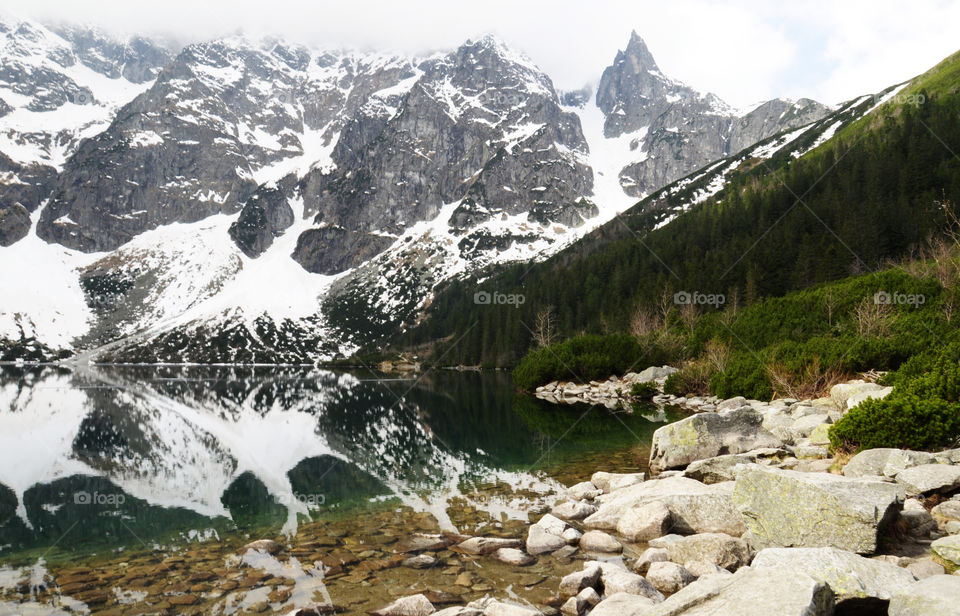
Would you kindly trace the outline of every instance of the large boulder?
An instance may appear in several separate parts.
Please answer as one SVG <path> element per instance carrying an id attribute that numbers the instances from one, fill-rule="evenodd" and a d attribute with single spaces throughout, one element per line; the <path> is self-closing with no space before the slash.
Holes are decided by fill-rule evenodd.
<path id="1" fill-rule="evenodd" d="M 763 427 L 763 415 L 751 407 L 742 408 L 715 413 L 701 413 L 661 427 L 654 433 L 649 465 L 652 470 L 659 471 L 684 467 L 695 461 L 727 454 L 743 453 L 756 449 L 781 446 L 783 442 Z"/>
<path id="2" fill-rule="evenodd" d="M 862 380 L 857 380 L 849 382 L 835 385 L 830 389 L 830 396 L 838 408 L 844 411 L 855 407 L 868 398 L 881 398 L 885 397 L 891 393 L 893 388 L 879 385 L 875 383 L 866 382 Z"/>
<path id="3" fill-rule="evenodd" d="M 804 473 L 756 466 L 744 470 L 736 482 L 733 499 L 744 518 L 750 533 L 750 541 L 757 547 L 835 547 L 858 553 L 872 553 L 876 551 L 879 534 L 897 517 L 905 499 L 904 488 L 885 482 L 844 477 L 821 473 Z"/>
<path id="4" fill-rule="evenodd" d="M 922 452 L 889 448 L 878 448 L 863 451 L 854 456 L 844 467 L 843 474 L 850 477 L 879 476 L 892 478 L 907 468 L 936 462 L 934 455 L 926 452 Z"/>
<path id="5" fill-rule="evenodd" d="M 568 544 L 563 534 L 568 528 L 566 522 L 550 514 L 546 514 L 536 523 L 529 527 L 526 542 L 526 549 L 529 554 L 536 555 L 554 552 Z"/>
<path id="6" fill-rule="evenodd" d="M 759 571 L 749 568 L 744 568 L 731 575 L 709 575 L 689 585 L 664 601 L 645 612 L 643 616 L 716 616 L 725 615 L 748 616 L 832 616 L 834 612 L 834 595 L 827 585 L 804 574 L 777 570 Z"/>
<path id="7" fill-rule="evenodd" d="M 896 481 L 904 487 L 908 495 L 915 496 L 940 491 L 951 491 L 960 486 L 960 466 L 956 466 L 935 463 L 916 466 L 905 469 L 896 475 Z"/>
<path id="8" fill-rule="evenodd" d="M 894 594 L 889 604 L 888 611 L 889 616 L 927 616 L 953 614 L 960 612 L 960 576 L 952 575 L 937 575 L 923 579 L 900 590 Z"/>
<path id="9" fill-rule="evenodd" d="M 603 471 L 597 471 L 591 477 L 590 483 L 594 485 L 604 493 L 609 493 L 644 481 L 646 477 L 645 473 L 611 473 Z"/>
<path id="10" fill-rule="evenodd" d="M 582 570 L 571 573 L 561 579 L 559 587 L 559 593 L 561 597 L 568 597 L 575 596 L 581 592 L 584 588 L 598 588 L 601 579 L 602 571 L 599 563 L 595 561 L 586 564 Z"/>
<path id="11" fill-rule="evenodd" d="M 759 552 L 750 567 L 760 571 L 773 569 L 805 574 L 828 585 L 834 593 L 838 604 L 848 600 L 875 599 L 889 601 L 892 595 L 914 583 L 917 579 L 911 572 L 888 562 L 863 557 L 848 551 L 832 548 L 769 548 Z"/>
<path id="12" fill-rule="evenodd" d="M 733 572 L 750 561 L 750 550 L 746 543 L 741 539 L 721 533 L 705 533 L 684 537 L 676 541 L 669 543 L 666 547 L 670 560 L 676 563 L 686 563 L 692 561 L 706 561 Z"/>
<path id="13" fill-rule="evenodd" d="M 722 532 L 739 537 L 746 529 L 743 520 L 733 503 L 733 481 L 709 485 L 684 477 L 674 476 L 641 483 L 598 497 L 599 509 L 583 521 L 587 527 L 609 530 L 616 529 L 620 520 L 629 510 L 654 501 L 662 502 L 671 513 L 674 532 L 688 534 L 704 532 Z"/>

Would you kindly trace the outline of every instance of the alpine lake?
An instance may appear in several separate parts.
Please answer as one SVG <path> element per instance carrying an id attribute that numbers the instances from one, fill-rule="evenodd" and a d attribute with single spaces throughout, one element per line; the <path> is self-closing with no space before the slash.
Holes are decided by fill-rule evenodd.
<path id="1" fill-rule="evenodd" d="M 644 470 L 654 429 L 683 415 L 648 403 L 613 409 L 602 406 L 554 405 L 517 392 L 507 373 L 436 370 L 407 376 L 369 371 L 336 371 L 307 367 L 58 367 L 0 366 L 0 614 L 222 614 L 291 613 L 316 604 L 334 605 L 346 613 L 367 613 L 404 596 L 424 591 L 435 605 L 460 604 L 489 595 L 541 604 L 556 593 L 559 578 L 581 566 L 574 558 L 541 557 L 533 565 L 520 567 L 438 546 L 424 551 L 434 563 L 422 568 L 409 562 L 412 544 L 425 533 L 525 538 L 528 525 L 562 499 L 565 486 L 588 479 L 594 471 L 633 472 Z M 249 541 L 273 539 L 283 548 L 275 554 L 242 549 Z"/>

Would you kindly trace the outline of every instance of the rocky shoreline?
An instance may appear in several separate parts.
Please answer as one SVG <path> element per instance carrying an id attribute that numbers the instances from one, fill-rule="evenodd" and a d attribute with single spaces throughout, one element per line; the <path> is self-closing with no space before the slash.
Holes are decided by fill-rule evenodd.
<path id="1" fill-rule="evenodd" d="M 471 538 L 452 547 L 523 567 L 538 558 L 575 559 L 581 567 L 561 578 L 556 593 L 539 606 L 490 597 L 437 611 L 424 594 L 405 597 L 373 613 L 379 616 L 530 616 L 561 613 L 567 616 L 697 616 L 733 614 L 828 616 L 837 613 L 889 614 L 893 616 L 955 614 L 960 604 L 960 449 L 933 453 L 888 449 L 866 450 L 846 461 L 829 457 L 827 428 L 865 398 L 886 396 L 891 389 L 857 380 L 833 387 L 830 397 L 810 400 L 757 400 L 656 396 L 657 403 L 680 405 L 696 414 L 656 430 L 650 460 L 652 475 L 596 472 L 590 480 L 568 487 L 566 499 L 529 526 L 523 541 Z M 564 401 L 623 400 L 624 386 L 639 382 L 661 382 L 667 375 L 661 370 L 579 386 L 556 383 L 537 391 L 539 397 Z"/>

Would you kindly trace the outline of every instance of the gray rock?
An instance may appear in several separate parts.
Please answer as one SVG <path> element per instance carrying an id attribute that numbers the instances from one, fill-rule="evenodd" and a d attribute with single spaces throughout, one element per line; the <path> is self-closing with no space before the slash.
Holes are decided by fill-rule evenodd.
<path id="1" fill-rule="evenodd" d="M 392 603 L 378 610 L 371 612 L 374 616 L 428 616 L 435 613 L 435 608 L 423 594 L 419 594 L 398 599 Z"/>
<path id="2" fill-rule="evenodd" d="M 655 562 L 665 562 L 669 560 L 668 549 L 651 547 L 645 550 L 636 560 L 632 565 L 633 571 L 641 575 L 645 575 L 651 564 Z"/>
<path id="3" fill-rule="evenodd" d="M 933 455 L 925 452 L 885 448 L 864 450 L 854 456 L 843 469 L 843 475 L 855 477 L 868 476 L 881 476 L 892 478 L 905 469 L 916 466 L 933 463 L 935 459 Z"/>
<path id="4" fill-rule="evenodd" d="M 865 558 L 848 551 L 832 548 L 773 548 L 759 551 L 750 567 L 758 571 L 776 570 L 807 575 L 828 585 L 834 593 L 837 604 L 853 599 L 870 599 L 889 600 L 894 593 L 912 584 L 916 580 L 912 572 L 895 565 L 877 560 Z"/>
<path id="5" fill-rule="evenodd" d="M 654 588 L 663 593 L 674 593 L 688 585 L 696 579 L 689 571 L 682 566 L 673 562 L 653 562 L 650 566 L 646 574 L 646 579 Z"/>
<path id="6" fill-rule="evenodd" d="M 584 481 L 567 488 L 567 494 L 574 500 L 591 500 L 604 492 L 590 481 Z"/>
<path id="7" fill-rule="evenodd" d="M 511 539 L 488 537 L 472 537 L 456 545 L 457 551 L 468 554 L 480 554 L 485 555 L 490 554 L 502 548 L 517 548 L 521 547 L 521 542 L 515 539 Z"/>
<path id="8" fill-rule="evenodd" d="M 767 449 L 755 450 L 740 454 L 730 454 L 694 461 L 684 470 L 684 476 L 709 484 L 735 480 L 735 470 L 739 464 L 763 463 L 772 463 L 782 460 L 787 457 L 787 452 L 782 449 L 767 448 Z"/>
<path id="9" fill-rule="evenodd" d="M 887 613 L 891 616 L 925 616 L 955 614 L 960 604 L 960 577 L 949 575 L 940 575 L 923 579 L 897 592 L 891 599 Z"/>
<path id="10" fill-rule="evenodd" d="M 484 613 L 482 610 L 465 606 L 453 606 L 438 611 L 434 613 L 434 616 L 480 616 Z"/>
<path id="11" fill-rule="evenodd" d="M 628 510 L 653 501 L 660 501 L 670 510 L 674 524 L 674 531 L 688 534 L 702 532 L 723 532 L 733 535 L 741 535 L 746 529 L 742 517 L 733 503 L 733 482 L 729 482 L 707 485 L 681 476 L 673 476 L 631 486 L 598 498 L 600 509 L 583 521 L 587 527 L 611 530 L 616 529 L 620 519 Z"/>
<path id="12" fill-rule="evenodd" d="M 956 520 L 960 521 L 960 501 L 950 500 L 949 501 L 945 501 L 932 508 L 931 512 L 935 515 L 943 517 L 949 520 Z"/>
<path id="13" fill-rule="evenodd" d="M 917 579 L 924 579 L 932 576 L 945 574 L 945 570 L 943 566 L 935 562 L 932 558 L 927 557 L 917 559 L 906 565 L 906 569 L 910 571 Z"/>
<path id="14" fill-rule="evenodd" d="M 426 569 L 434 566 L 439 562 L 436 558 L 432 556 L 424 554 L 420 554 L 406 559 L 402 562 L 403 566 L 416 569 Z"/>
<path id="15" fill-rule="evenodd" d="M 941 538 L 933 541 L 930 547 L 933 554 L 937 557 L 951 566 L 960 566 L 960 535 L 952 535 L 950 536 Z"/>
<path id="16" fill-rule="evenodd" d="M 621 552 L 623 548 L 622 544 L 611 536 L 601 531 L 596 530 L 592 530 L 584 533 L 580 539 L 579 545 L 581 549 L 591 552 L 612 553 L 617 553 Z"/>
<path id="17" fill-rule="evenodd" d="M 670 560 L 676 563 L 684 563 L 690 561 L 707 561 L 732 572 L 749 562 L 751 554 L 748 546 L 742 539 L 719 533 L 705 533 L 684 537 L 677 541 L 671 543 L 666 547 Z"/>
<path id="18" fill-rule="evenodd" d="M 663 595 L 641 576 L 626 570 L 620 565 L 610 562 L 597 562 L 602 571 L 601 580 L 605 594 L 610 595 L 622 592 L 643 596 L 657 603 L 663 601 Z"/>
<path id="19" fill-rule="evenodd" d="M 600 595 L 592 588 L 585 588 L 574 597 L 572 597 L 565 602 L 560 611 L 567 616 L 582 616 L 588 611 L 600 602 Z"/>
<path id="20" fill-rule="evenodd" d="M 703 560 L 695 560 L 683 563 L 684 568 L 691 573 L 694 577 L 698 578 L 716 574 L 725 574 L 729 575 L 732 573 L 726 569 L 722 568 L 711 562 Z"/>
<path id="21" fill-rule="evenodd" d="M 918 495 L 938 491 L 950 491 L 960 487 L 960 467 L 934 463 L 910 467 L 902 471 L 896 475 L 896 482 L 904 486 L 908 495 Z"/>
<path id="22" fill-rule="evenodd" d="M 859 553 L 873 553 L 876 549 L 879 534 L 897 517 L 905 498 L 902 488 L 883 482 L 821 474 L 811 474 L 765 468 L 757 466 L 745 471 L 736 482 L 734 500 L 745 520 L 751 534 L 751 542 L 758 547 L 835 547 Z"/>
<path id="23" fill-rule="evenodd" d="M 602 571 L 599 563 L 594 561 L 585 564 L 582 570 L 568 574 L 562 578 L 559 587 L 559 594 L 563 597 L 570 597 L 575 596 L 581 592 L 584 588 L 598 588 L 601 578 Z"/>
<path id="24" fill-rule="evenodd" d="M 834 596 L 828 586 L 806 575 L 777 570 L 759 571 L 749 568 L 743 568 L 733 575 L 709 575 L 689 585 L 648 611 L 644 616 L 718 616 L 722 615 L 751 616 L 831 616 L 834 612 Z"/>
<path id="25" fill-rule="evenodd" d="M 591 611 L 591 616 L 643 616 L 647 609 L 655 605 L 654 601 L 646 597 L 623 592 L 617 592 L 619 593 L 609 594 Z"/>
<path id="26" fill-rule="evenodd" d="M 535 555 L 550 553 L 555 551 L 567 545 L 566 540 L 561 536 L 555 535 L 548 532 L 541 527 L 534 525 L 528 529 L 528 534 L 526 542 L 526 549 L 530 554 Z"/>
<path id="27" fill-rule="evenodd" d="M 727 454 L 744 453 L 755 449 L 780 446 L 782 441 L 762 427 L 763 416 L 749 406 L 741 409 L 715 414 L 711 413 L 694 415 L 657 429 L 654 434 L 650 458 L 650 468 L 656 471 L 684 467 L 695 461 Z"/>
<path id="28" fill-rule="evenodd" d="M 617 533 L 629 541 L 636 542 L 644 542 L 667 534 L 673 525 L 671 512 L 661 501 L 652 501 L 629 509 L 620 518 L 617 524 Z"/>
<path id="29" fill-rule="evenodd" d="M 470 602 L 467 607 L 482 610 L 483 616 L 540 616 L 540 612 L 532 607 L 496 600 L 489 597 Z"/>
<path id="30" fill-rule="evenodd" d="M 567 501 L 557 505 L 551 510 L 551 514 L 559 518 L 567 520 L 579 520 L 583 519 L 597 511 L 597 507 L 583 502 Z"/>
<path id="31" fill-rule="evenodd" d="M 493 558 L 507 564 L 518 566 L 527 566 L 536 562 L 536 559 L 519 549 L 515 548 L 502 548 L 493 553 Z"/>
<path id="32" fill-rule="evenodd" d="M 874 383 L 866 382 L 862 380 L 851 381 L 851 382 L 834 385 L 830 391 L 830 395 L 837 407 L 843 410 L 848 410 L 858 405 L 868 398 L 883 398 L 892 391 L 892 387 L 885 387 Z"/>
<path id="33" fill-rule="evenodd" d="M 677 369 L 669 366 L 658 367 L 652 366 L 641 371 L 634 380 L 634 382 L 645 383 L 654 382 L 666 378 L 677 371 Z"/>
<path id="34" fill-rule="evenodd" d="M 604 493 L 609 493 L 619 489 L 645 481 L 645 473 L 632 473 L 628 474 L 612 473 L 601 471 L 597 471 L 591 477 L 591 484 L 594 485 Z"/>

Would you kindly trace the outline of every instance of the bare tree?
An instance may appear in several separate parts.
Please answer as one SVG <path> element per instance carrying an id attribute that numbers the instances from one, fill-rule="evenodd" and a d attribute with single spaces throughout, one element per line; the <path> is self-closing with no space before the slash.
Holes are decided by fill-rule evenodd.
<path id="1" fill-rule="evenodd" d="M 556 317 L 552 305 L 542 309 L 537 313 L 534 324 L 533 335 L 534 342 L 538 348 L 546 347 L 552 345 L 556 337 Z"/>
<path id="2" fill-rule="evenodd" d="M 630 325 L 630 330 L 633 336 L 639 339 L 644 338 L 661 330 L 664 323 L 663 316 L 638 304 L 631 318 Z"/>
<path id="3" fill-rule="evenodd" d="M 833 325 L 832 320 L 834 312 L 837 304 L 837 300 L 834 294 L 833 289 L 828 287 L 824 296 L 824 304 L 827 311 L 828 321 L 828 326 L 832 328 Z"/>
<path id="4" fill-rule="evenodd" d="M 706 358 L 718 372 L 725 373 L 729 363 L 731 352 L 729 346 L 722 342 L 714 340 L 711 340 L 706 343 L 705 350 Z"/>
<path id="5" fill-rule="evenodd" d="M 858 329 L 858 334 L 862 337 L 883 337 L 888 334 L 892 312 L 890 304 L 878 302 L 875 297 L 866 297 L 854 308 L 854 316 Z"/>

